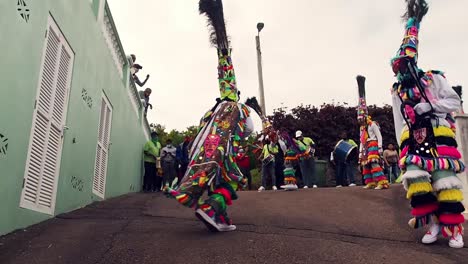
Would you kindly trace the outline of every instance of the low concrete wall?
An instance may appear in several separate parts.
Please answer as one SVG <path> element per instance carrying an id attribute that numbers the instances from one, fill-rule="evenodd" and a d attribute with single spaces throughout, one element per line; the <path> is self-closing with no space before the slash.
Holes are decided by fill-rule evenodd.
<path id="1" fill-rule="evenodd" d="M 466 166 L 468 163 L 468 114 L 458 114 L 455 116 L 457 128 L 457 137 L 458 147 L 462 155 L 463 160 Z M 468 208 L 468 171 L 464 170 L 466 172 L 459 174 L 459 177 L 462 181 L 464 185 L 463 191 L 465 200 L 464 201 L 465 208 Z M 464 213 L 468 215 L 468 210 Z"/>

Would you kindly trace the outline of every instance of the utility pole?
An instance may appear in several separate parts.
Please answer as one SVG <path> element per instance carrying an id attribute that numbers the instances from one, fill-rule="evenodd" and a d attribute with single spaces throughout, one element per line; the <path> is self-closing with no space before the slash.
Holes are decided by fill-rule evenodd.
<path id="1" fill-rule="evenodd" d="M 266 108 L 265 102 L 264 87 L 263 80 L 262 59 L 261 49 L 260 38 L 260 33 L 261 31 L 264 27 L 264 23 L 258 23 L 257 26 L 258 33 L 256 37 L 257 60 L 258 69 L 259 89 L 260 105 L 262 109 L 263 114 L 266 116 Z"/>

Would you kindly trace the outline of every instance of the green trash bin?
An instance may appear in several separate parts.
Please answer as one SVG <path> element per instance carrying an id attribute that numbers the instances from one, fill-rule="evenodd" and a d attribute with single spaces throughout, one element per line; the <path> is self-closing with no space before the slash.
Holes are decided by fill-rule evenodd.
<path id="1" fill-rule="evenodd" d="M 325 187 L 327 186 L 326 173 L 327 165 L 327 161 L 323 160 L 316 160 L 315 163 L 315 173 L 318 187 Z"/>

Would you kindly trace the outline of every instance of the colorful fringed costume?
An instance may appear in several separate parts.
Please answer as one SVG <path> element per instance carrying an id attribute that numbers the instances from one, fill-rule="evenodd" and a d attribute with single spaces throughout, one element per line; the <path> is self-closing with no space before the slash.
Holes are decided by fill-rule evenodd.
<path id="1" fill-rule="evenodd" d="M 360 124 L 360 137 L 359 160 L 362 169 L 362 173 L 366 186 L 363 188 L 370 189 L 385 189 L 389 188 L 388 180 L 384 174 L 383 167 L 383 161 L 381 157 L 382 151 L 382 138 L 379 127 L 376 122 L 372 121 L 372 120 L 368 113 L 365 96 L 365 76 L 357 76 L 359 96 L 358 115 L 358 121 Z"/>
<path id="2" fill-rule="evenodd" d="M 238 103 L 238 94 L 234 69 L 232 64 L 229 43 L 225 28 L 222 1 L 218 0 L 200 0 L 199 5 L 200 13 L 206 15 L 213 31 L 211 37 L 212 42 L 218 50 L 218 57 L 219 61 L 218 72 L 219 87 L 221 96 L 216 105 L 202 118 L 200 128 L 190 151 L 190 162 L 187 170 L 179 186 L 175 189 L 166 189 L 166 192 L 182 204 L 196 209 L 196 216 L 205 223 L 211 231 L 233 231 L 235 227 L 227 215 L 227 206 L 232 204 L 232 200 L 237 199 L 236 191 L 239 183 L 244 184 L 245 180 L 234 160 L 238 150 L 240 140 L 248 136 L 253 129 L 253 123 L 249 116 L 249 110 L 244 104 Z M 202 200 L 202 196 L 207 190 L 209 199 Z"/>
<path id="3" fill-rule="evenodd" d="M 282 189 L 289 190 L 298 190 L 297 182 L 295 174 L 295 170 L 294 168 L 299 162 L 299 158 L 298 156 L 301 152 L 298 147 L 293 140 L 286 131 L 279 134 L 279 142 L 285 156 L 284 163 L 284 185 L 281 186 Z"/>
<path id="4" fill-rule="evenodd" d="M 462 213 L 465 209 L 462 204 L 463 197 L 461 192 L 462 184 L 456 175 L 464 170 L 464 165 L 461 160 L 461 155 L 457 149 L 454 121 L 450 113 L 456 111 L 460 108 L 460 98 L 448 84 L 443 73 L 436 71 L 425 72 L 417 67 L 418 49 L 418 37 L 420 22 L 428 10 L 426 1 L 408 1 L 408 10 L 405 16 L 407 20 L 404 39 L 396 57 L 392 59 L 391 63 L 398 82 L 394 84 L 392 91 L 394 115 L 396 134 L 401 136 L 400 144 L 401 154 L 399 164 L 402 170 L 402 181 L 407 193 L 406 197 L 411 200 L 413 218 L 409 223 L 412 227 L 417 228 L 430 224 L 429 232 L 424 236 L 422 242 L 428 244 L 436 241 L 441 229 L 443 236 L 450 237 L 450 246 L 456 248 L 463 247 L 462 235 L 464 218 Z"/>

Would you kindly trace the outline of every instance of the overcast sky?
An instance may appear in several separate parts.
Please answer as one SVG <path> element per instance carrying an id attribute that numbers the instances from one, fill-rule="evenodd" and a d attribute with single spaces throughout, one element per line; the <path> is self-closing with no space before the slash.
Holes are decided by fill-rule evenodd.
<path id="1" fill-rule="evenodd" d="M 223 0 L 228 33 L 231 38 L 233 50 L 233 61 L 243 102 L 247 96 L 258 96 L 258 82 L 255 40 L 257 22 L 265 22 L 265 27 L 261 34 L 264 79 L 267 111 L 270 115 L 274 109 L 284 106 L 291 108 L 303 104 L 319 105 L 333 102 L 346 102 L 352 105 L 357 105 L 357 87 L 355 76 L 361 74 L 367 77 L 367 103 L 381 105 L 391 102 L 389 91 L 394 79 L 389 62 L 400 45 L 404 26 L 400 18 L 404 10 L 404 0 L 288 0 Z M 164 125 L 169 129 L 183 130 L 188 126 L 196 124 L 207 109 L 211 108 L 219 94 L 217 83 L 217 59 L 216 50 L 210 46 L 206 18 L 198 14 L 198 0 L 108 0 L 125 52 L 136 54 L 138 63 L 145 67 L 139 74 L 141 79 L 148 73 L 152 76 L 146 85 L 154 90 L 150 100 L 154 107 L 148 114 L 149 121 Z M 437 69 L 444 71 L 450 85 L 464 85 L 468 91 L 468 20 L 466 16 L 468 0 L 431 0 L 430 9 L 421 26 L 419 66 L 426 70 Z"/>

